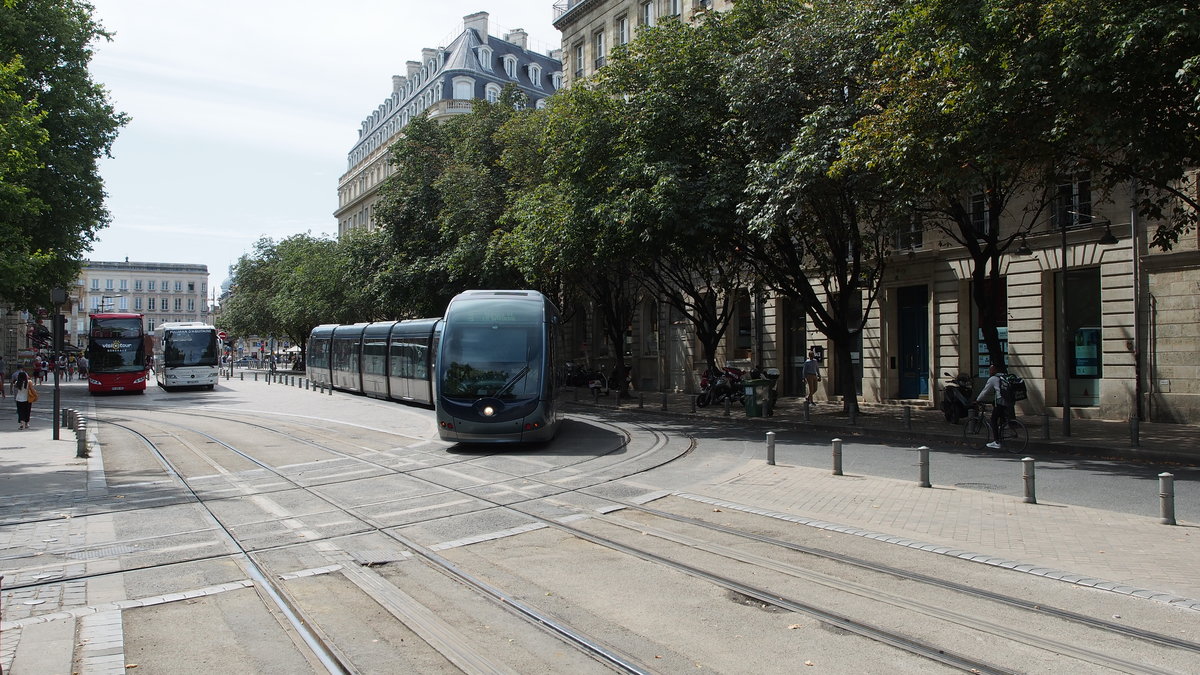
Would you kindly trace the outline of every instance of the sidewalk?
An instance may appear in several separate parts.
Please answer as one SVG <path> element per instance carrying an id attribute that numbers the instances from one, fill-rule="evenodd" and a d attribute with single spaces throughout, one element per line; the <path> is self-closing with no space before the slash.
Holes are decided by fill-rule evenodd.
<path id="1" fill-rule="evenodd" d="M 653 413 L 664 413 L 672 415 L 694 415 L 768 428 L 786 425 L 794 428 L 826 431 L 844 438 L 874 438 L 895 442 L 907 441 L 915 446 L 932 444 L 980 447 L 984 439 L 963 440 L 963 424 L 949 424 L 939 409 L 910 407 L 910 422 L 906 424 L 904 406 L 860 403 L 861 411 L 852 424 L 839 403 L 819 402 L 810 407 L 806 418 L 803 398 L 780 398 L 771 417 L 748 418 L 742 403 L 732 405 L 727 416 L 725 406 L 694 408 L 693 395 L 647 392 L 619 401 L 621 409 L 640 409 Z M 1133 446 L 1130 423 L 1076 418 L 1071 420 L 1071 437 L 1062 436 L 1062 419 L 1023 415 L 1019 417 L 1029 430 L 1029 441 L 1025 453 L 1050 452 L 1135 460 L 1139 459 L 1200 464 L 1200 430 L 1199 426 L 1143 422 L 1139 424 L 1138 444 Z M 588 390 L 581 389 L 570 395 L 579 404 L 611 409 L 618 404 L 614 394 L 593 399 Z"/>

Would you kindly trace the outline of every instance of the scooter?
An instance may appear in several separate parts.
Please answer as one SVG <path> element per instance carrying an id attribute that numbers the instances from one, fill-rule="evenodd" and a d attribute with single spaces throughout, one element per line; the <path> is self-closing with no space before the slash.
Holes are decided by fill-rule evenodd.
<path id="1" fill-rule="evenodd" d="M 949 378 L 943 387 L 943 396 L 941 408 L 948 423 L 957 424 L 959 420 L 967 417 L 969 409 L 973 402 L 972 379 L 969 374 L 961 373 L 956 377 L 951 376 L 947 371 L 944 375 Z"/>
<path id="2" fill-rule="evenodd" d="M 744 372 L 736 368 L 727 366 L 718 371 L 708 371 L 701 378 L 701 392 L 697 395 L 696 403 L 698 407 L 704 407 L 710 404 L 719 404 L 728 399 L 734 402 L 740 402 L 744 397 L 742 383 Z"/>

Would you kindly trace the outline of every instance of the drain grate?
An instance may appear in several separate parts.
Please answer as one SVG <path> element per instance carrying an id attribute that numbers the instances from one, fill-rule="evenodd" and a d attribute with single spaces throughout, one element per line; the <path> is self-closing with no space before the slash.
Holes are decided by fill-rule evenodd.
<path id="1" fill-rule="evenodd" d="M 73 552 L 65 554 L 65 557 L 77 560 L 88 560 L 113 556 L 137 552 L 142 550 L 136 546 L 126 545 L 115 545 L 107 547 Z"/>

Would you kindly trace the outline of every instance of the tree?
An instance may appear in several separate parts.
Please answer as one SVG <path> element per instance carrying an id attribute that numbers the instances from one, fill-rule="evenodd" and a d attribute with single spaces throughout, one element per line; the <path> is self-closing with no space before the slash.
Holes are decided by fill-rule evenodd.
<path id="1" fill-rule="evenodd" d="M 452 295 L 468 288 L 521 287 L 525 281 L 507 257 L 497 255 L 494 240 L 501 235 L 509 178 L 500 158 L 502 149 L 496 135 L 508 120 L 523 113 L 524 95 L 514 86 L 506 87 L 497 103 L 474 100 L 472 112 L 440 122 L 421 117 L 407 124 L 404 136 L 392 146 L 391 159 L 396 169 L 381 189 L 382 199 L 375 212 L 375 223 L 387 230 L 395 247 L 393 264 L 389 269 L 395 303 L 409 313 L 431 316 L 441 313 Z"/>
<path id="2" fill-rule="evenodd" d="M 628 268 L 648 291 L 674 308 L 694 326 L 709 369 L 716 368 L 716 352 L 736 309 L 737 291 L 752 283 L 752 269 L 742 261 L 734 243 L 741 220 L 736 212 L 745 180 L 745 155 L 728 129 L 729 108 L 717 77 L 756 26 L 727 20 L 714 14 L 694 26 L 668 19 L 652 28 L 641 28 L 635 41 L 614 51 L 610 64 L 597 75 L 596 89 L 619 103 L 621 124 L 616 149 L 621 155 L 615 165 L 621 168 L 610 188 L 608 209 L 634 238 Z"/>
<path id="3" fill-rule="evenodd" d="M 820 3 L 807 7 L 791 2 L 775 3 L 776 11 L 785 13 L 775 25 L 759 32 L 751 46 L 722 80 L 733 109 L 737 135 L 750 154 L 746 194 L 740 208 L 748 224 L 743 246 L 748 259 L 768 287 L 804 308 L 814 327 L 830 340 L 846 410 L 858 407 L 851 353 L 854 337 L 872 310 L 904 204 L 870 168 L 838 169 L 842 144 L 867 112 L 858 95 L 877 85 L 869 75 L 888 4 L 863 0 L 847 3 Z"/>
<path id="4" fill-rule="evenodd" d="M 993 296 L 1001 284 L 1001 257 L 1033 228 L 1046 222 L 1057 195 L 1054 189 L 1070 158 L 1051 132 L 1056 114 L 1051 90 L 1057 85 L 1053 55 L 1045 53 L 1040 27 L 1039 2 L 1015 4 L 998 0 L 916 0 L 905 3 L 891 17 L 892 24 L 879 34 L 880 51 L 871 75 L 879 87 L 862 91 L 864 109 L 871 112 L 858 121 L 845 142 L 840 166 L 881 172 L 912 200 L 922 221 L 964 248 L 971 260 L 972 297 L 991 362 L 1005 362 L 998 326 L 1004 319 Z"/>
<path id="5" fill-rule="evenodd" d="M 1056 138 L 1068 144 L 1071 153 L 1092 169 L 1097 188 L 1110 189 L 1131 182 L 1137 187 L 1137 205 L 1142 215 L 1160 221 L 1151 243 L 1165 250 L 1172 248 L 1184 233 L 1194 229 L 1200 216 L 1200 193 L 1186 172 L 1200 165 L 1200 30 L 1200 16 L 1193 1 L 1129 0 L 1098 2 L 1047 0 L 1041 7 L 1039 35 L 1046 58 L 1056 65 L 1052 89 Z"/>
<path id="6" fill-rule="evenodd" d="M 308 234 L 299 234 L 276 242 L 269 238 L 259 239 L 253 253 L 241 256 L 232 269 L 232 291 L 224 306 L 219 325 L 235 335 L 284 337 L 303 348 L 313 327 L 323 323 L 345 323 L 381 317 L 358 315 L 351 296 L 360 285 L 354 277 L 346 278 L 348 266 L 337 241 L 326 238 L 315 238 Z"/>
<path id="7" fill-rule="evenodd" d="M 129 119 L 113 109 L 103 88 L 91 80 L 88 70 L 92 41 L 111 37 L 92 18 L 90 5 L 77 0 L 9 0 L 0 5 L 0 123 L 4 136 L 19 135 L 14 153 L 0 164 L 4 186 L 0 199 L 5 207 L 0 213 L 0 239 L 4 245 L 0 281 L 0 296 L 31 309 L 45 304 L 52 286 L 66 287 L 78 277 L 80 260 L 108 219 L 97 159 L 108 154 L 118 131 Z"/>

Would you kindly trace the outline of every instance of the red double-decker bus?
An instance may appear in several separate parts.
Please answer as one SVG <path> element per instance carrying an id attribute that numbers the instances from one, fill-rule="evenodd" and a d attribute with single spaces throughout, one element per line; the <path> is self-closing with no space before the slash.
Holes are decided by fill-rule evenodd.
<path id="1" fill-rule="evenodd" d="M 89 361 L 88 388 L 90 393 L 129 391 L 145 392 L 148 374 L 150 351 L 147 344 L 149 339 L 144 330 L 143 315 L 139 313 L 97 313 L 89 315 L 90 321 L 87 356 Z"/>

